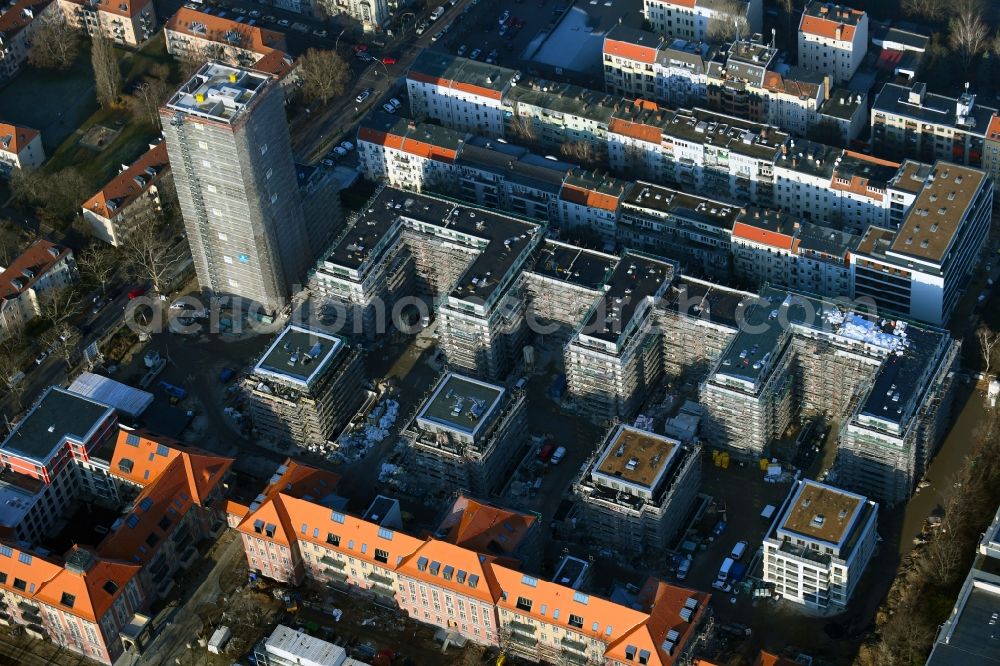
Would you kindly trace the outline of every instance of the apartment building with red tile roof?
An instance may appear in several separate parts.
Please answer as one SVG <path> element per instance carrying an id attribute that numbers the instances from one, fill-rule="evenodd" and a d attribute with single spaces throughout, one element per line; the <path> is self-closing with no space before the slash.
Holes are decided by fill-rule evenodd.
<path id="1" fill-rule="evenodd" d="M 25 324 L 41 314 L 41 307 L 45 300 L 75 282 L 79 276 L 72 251 L 68 248 L 43 240 L 38 240 L 27 247 L 0 275 L 0 339 L 19 333 Z"/>
<path id="2" fill-rule="evenodd" d="M 3 47 L 0 51 L 0 84 L 4 84 L 16 75 L 26 60 L 31 43 L 31 37 L 44 20 L 59 14 L 60 10 L 57 3 L 52 0 L 16 0 L 0 11 L 0 43 Z"/>
<path id="3" fill-rule="evenodd" d="M 435 533 L 440 538 L 451 543 L 476 552 L 496 558 L 496 562 L 518 569 L 523 561 L 530 564 L 538 561 L 542 554 L 539 536 L 538 518 L 534 515 L 509 509 L 477 500 L 460 493 L 446 512 Z"/>
<path id="4" fill-rule="evenodd" d="M 494 556 L 435 538 L 418 539 L 402 532 L 344 513 L 331 500 L 307 500 L 283 493 L 285 469 L 242 517 L 230 515 L 243 539 L 250 571 L 282 582 L 299 583 L 307 578 L 339 589 L 363 591 L 381 603 L 398 605 L 413 618 L 486 645 L 500 645 L 530 657 L 551 659 L 564 651 L 588 654 L 600 663 L 611 664 L 644 655 L 650 665 L 670 665 L 686 651 L 706 611 L 709 596 L 651 580 L 641 591 L 634 603 L 640 610 L 577 591 L 571 587 L 549 582 L 499 564 Z M 231 508 L 242 514 L 242 504 Z"/>
<path id="5" fill-rule="evenodd" d="M 40 167 L 46 158 L 39 131 L 29 127 L 17 125 L 0 121 L 0 177 L 6 178 L 10 176 L 14 169 L 35 169 Z M 5 60 L 0 60 L 0 67 L 4 66 Z M 4 79 L 0 74 L 0 84 Z M 15 48 L 11 44 L 10 49 Z"/>
<path id="6" fill-rule="evenodd" d="M 287 54 L 287 44 L 283 33 L 258 26 L 253 26 L 187 7 L 181 7 L 167 22 L 164 27 L 168 53 L 177 58 L 196 61 L 211 59 L 218 60 L 235 67 L 251 68 L 282 77 L 293 69 L 293 62 Z"/>
<path id="7" fill-rule="evenodd" d="M 160 210 L 159 181 L 169 173 L 170 165 L 165 143 L 161 141 L 152 146 L 130 165 L 122 165 L 122 170 L 82 205 L 83 218 L 90 223 L 95 236 L 114 246 L 118 246 L 129 231 L 136 216 L 151 209 Z"/>
<path id="8" fill-rule="evenodd" d="M 136 47 L 144 43 L 156 32 L 157 18 L 152 0 L 57 0 L 60 7 L 69 25 L 81 30 L 92 36 L 98 31 L 105 37 L 122 46 Z"/>
<path id="9" fill-rule="evenodd" d="M 36 498 L 49 497 L 33 505 L 59 505 L 53 513 L 65 518 L 73 513 L 72 505 L 84 499 L 108 508 L 124 507 L 123 513 L 104 532 L 94 529 L 90 538 L 101 538 L 95 547 L 75 546 L 62 558 L 35 553 L 25 543 L 46 543 L 49 529 L 22 536 L 16 553 L 11 546 L 0 544 L 0 582 L 8 620 L 27 626 L 28 631 L 108 665 L 124 651 L 118 634 L 134 621 L 145 622 L 137 613 L 171 589 L 176 571 L 191 564 L 197 555 L 196 545 L 222 524 L 224 481 L 233 461 L 128 428 L 115 429 L 114 413 L 110 408 L 66 392 L 52 391 L 2 446 L 4 460 L 25 452 L 39 458 L 40 452 L 68 438 L 72 456 L 42 467 L 45 475 L 36 488 Z M 24 474 L 12 471 L 0 481 L 0 494 L 10 496 L 12 475 Z M 69 468 L 82 480 L 70 487 L 58 478 Z M 36 521 L 36 512 L 29 508 L 19 513 L 22 522 Z M 87 433 L 67 437 L 61 433 L 78 431 Z"/>
<path id="10" fill-rule="evenodd" d="M 806 5 L 800 20 L 798 36 L 798 52 L 799 66 L 820 75 L 831 75 L 836 83 L 846 82 L 851 79 L 866 55 L 868 44 L 868 18 L 865 12 L 854 8 L 813 0 Z"/>
<path id="11" fill-rule="evenodd" d="M 733 18 L 730 14 L 732 9 L 740 9 L 741 18 L 745 19 L 743 31 L 751 33 L 763 31 L 763 17 L 762 0 L 737 0 L 737 6 L 710 0 L 644 0 L 642 14 L 655 32 L 666 36 L 695 41 L 707 41 L 710 35 L 710 26 L 717 21 L 733 22 Z"/>

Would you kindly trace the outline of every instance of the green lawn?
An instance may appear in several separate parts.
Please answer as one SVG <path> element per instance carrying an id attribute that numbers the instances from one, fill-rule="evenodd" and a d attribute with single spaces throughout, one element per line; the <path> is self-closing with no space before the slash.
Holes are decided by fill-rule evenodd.
<path id="1" fill-rule="evenodd" d="M 46 152 L 51 154 L 97 107 L 93 86 L 93 74 L 88 51 L 84 51 L 70 69 L 64 71 L 42 70 L 28 66 L 8 85 L 0 91 L 0 117 L 7 121 L 28 126 L 40 130 Z"/>

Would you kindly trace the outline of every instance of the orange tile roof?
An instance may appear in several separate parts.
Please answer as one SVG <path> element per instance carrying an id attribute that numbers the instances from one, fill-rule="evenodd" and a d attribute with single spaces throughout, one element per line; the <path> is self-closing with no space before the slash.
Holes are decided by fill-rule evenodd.
<path id="1" fill-rule="evenodd" d="M 71 558 L 80 557 L 84 560 L 89 560 L 89 567 L 82 574 L 69 569 L 60 563 L 10 545 L 10 555 L 6 557 L 0 556 L 0 587 L 14 594 L 40 603 L 44 603 L 94 622 L 98 621 L 122 593 L 125 587 L 139 572 L 139 566 L 101 558 L 84 549 L 74 549 Z M 15 580 L 23 581 L 23 590 L 15 586 Z M 28 563 L 21 561 L 22 556 L 28 559 Z"/>
<path id="2" fill-rule="evenodd" d="M 864 15 L 863 11 L 847 7 L 833 6 L 833 12 L 818 13 L 828 5 L 823 4 L 816 10 L 818 14 L 809 14 L 810 9 L 815 9 L 811 4 L 803 13 L 799 28 L 801 32 L 829 39 L 852 42 L 855 34 L 856 24 Z M 842 12 L 848 12 L 848 17 L 842 17 Z M 837 37 L 838 28 L 841 29 L 841 36 Z M 852 20 L 855 24 L 847 21 Z"/>
<path id="3" fill-rule="evenodd" d="M 609 658 L 621 660 L 625 658 L 625 648 L 629 645 L 634 645 L 640 649 L 647 649 L 659 656 L 660 663 L 666 666 L 675 663 L 674 655 L 662 649 L 670 631 L 676 632 L 678 636 L 674 642 L 675 646 L 682 647 L 694 632 L 702 617 L 706 612 L 710 598 L 708 594 L 668 584 L 653 578 L 649 578 L 638 596 L 644 601 L 644 607 L 649 609 L 648 619 L 629 634 L 623 636 L 611 646 L 606 654 Z M 689 621 L 679 615 L 690 598 L 696 599 L 697 605 Z"/>
<path id="4" fill-rule="evenodd" d="M 457 151 L 409 138 L 406 138 L 402 140 L 401 149 L 409 153 L 420 157 L 450 164 L 454 162 L 457 156 Z"/>
<path id="5" fill-rule="evenodd" d="M 275 49 L 265 54 L 253 65 L 252 69 L 262 72 L 274 75 L 280 79 L 295 69 L 296 64 L 289 55 L 280 50 Z"/>
<path id="6" fill-rule="evenodd" d="M 132 18 L 142 12 L 153 0 L 107 0 L 95 6 L 88 0 L 68 0 L 71 2 L 91 8 L 95 8 L 101 12 L 106 12 L 120 16 Z"/>
<path id="7" fill-rule="evenodd" d="M 617 210 L 619 201 L 617 197 L 572 185 L 564 184 L 560 191 L 560 198 L 570 202 L 589 207 L 599 208 L 604 210 L 613 211 Z"/>
<path id="8" fill-rule="evenodd" d="M 879 158 L 859 152 L 849 150 L 845 150 L 843 155 L 869 162 L 878 165 L 898 168 L 902 165 L 898 162 Z"/>
<path id="9" fill-rule="evenodd" d="M 626 58 L 630 60 L 652 64 L 655 63 L 657 55 L 657 48 L 609 38 L 605 38 L 604 45 L 604 54 Z"/>
<path id="10" fill-rule="evenodd" d="M 785 657 L 778 656 L 762 650 L 754 661 L 754 666 L 797 666 L 798 662 Z"/>
<path id="11" fill-rule="evenodd" d="M 227 44 L 226 34 L 234 31 L 246 37 L 243 48 L 265 56 L 273 50 L 287 51 L 284 34 L 279 32 L 262 28 L 258 26 L 250 26 L 229 19 L 187 8 L 182 6 L 166 24 L 165 29 L 184 34 L 193 37 Z M 192 22 L 205 26 L 205 32 L 196 32 L 191 29 Z"/>
<path id="12" fill-rule="evenodd" d="M 39 135 L 39 131 L 25 126 L 21 126 L 0 122 L 0 151 L 18 154 L 29 145 L 32 140 Z M 9 143 L 4 147 L 3 140 L 9 137 Z M 14 12 L 12 8 L 8 13 Z M 4 18 L 8 15 L 4 13 Z"/>
<path id="13" fill-rule="evenodd" d="M 651 143 L 660 144 L 662 141 L 662 131 L 657 127 L 631 121 L 615 117 L 611 121 L 609 125 L 609 132 L 633 138 Z"/>
<path id="14" fill-rule="evenodd" d="M 450 515 L 442 524 L 441 528 L 448 530 L 445 538 L 448 542 L 483 554 L 511 554 L 515 552 L 529 530 L 533 527 L 537 520 L 535 516 L 508 510 L 488 504 L 460 495 L 452 506 Z"/>
<path id="15" fill-rule="evenodd" d="M 496 100 L 500 100 L 503 94 L 499 91 L 449 79 L 433 76 L 411 69 L 407 74 L 408 78 L 440 87 L 449 88 Z"/>
<path id="16" fill-rule="evenodd" d="M 281 493 L 291 497 L 309 500 L 320 500 L 335 491 L 342 477 L 337 473 L 316 468 L 300 463 L 289 458 L 283 463 L 284 471 L 273 476 L 263 494 L 271 496 Z"/>
<path id="17" fill-rule="evenodd" d="M 495 575 L 492 558 L 444 541 L 428 539 L 403 561 L 395 570 L 400 574 L 445 589 L 450 589 L 466 596 L 478 599 L 493 605 L 501 598 L 502 590 Z M 466 573 L 463 582 L 459 582 L 459 571 Z M 446 578 L 448 567 L 452 567 L 450 578 Z M 469 581 L 476 580 L 474 588 Z M 437 568 L 437 573 L 431 570 Z"/>
<path id="18" fill-rule="evenodd" d="M 732 233 L 734 238 L 740 238 L 761 244 L 789 251 L 796 251 L 799 242 L 793 236 L 760 228 L 743 222 L 735 222 Z"/>
<path id="19" fill-rule="evenodd" d="M 118 211 L 126 207 L 158 180 L 164 170 L 169 169 L 169 161 L 165 142 L 161 141 L 142 155 L 136 161 L 106 184 L 103 188 L 84 203 L 83 207 L 105 218 L 110 218 Z M 150 167 L 157 173 L 151 177 L 145 172 Z M 109 210 L 108 201 L 114 201 L 114 210 Z M 142 185 L 137 182 L 136 177 L 144 181 Z"/>
<path id="20" fill-rule="evenodd" d="M 173 467 L 173 462 L 180 461 L 176 467 L 182 471 L 194 502 L 201 503 L 222 479 L 233 463 L 233 459 L 214 455 L 184 444 L 143 431 L 122 428 L 119 432 L 109 471 L 114 475 L 143 486 L 147 486 L 156 482 L 160 476 Z M 121 465 L 122 458 L 133 462 L 130 471 L 123 469 Z M 136 445 L 129 444 L 129 434 L 139 439 Z"/>
<path id="21" fill-rule="evenodd" d="M 695 8 L 696 4 L 696 0 L 660 0 L 660 4 L 669 6 L 680 7 L 691 9 Z"/>
<path id="22" fill-rule="evenodd" d="M 9 6 L 0 13 L 0 34 L 7 40 L 11 39 L 51 4 L 52 0 L 19 0 L 14 4 Z M 2 135 L 5 125 L 0 122 L 0 135 Z M 25 10 L 29 10 L 30 16 L 25 14 Z"/>
<path id="23" fill-rule="evenodd" d="M 0 299 L 7 299 L 15 297 L 28 290 L 48 271 L 60 261 L 70 254 L 70 250 L 45 240 L 38 240 L 33 243 L 20 254 L 0 275 Z M 14 280 L 19 280 L 20 286 L 14 285 Z M 25 271 L 30 271 L 31 277 L 26 276 Z"/>
<path id="24" fill-rule="evenodd" d="M 1000 141 L 1000 115 L 995 114 L 991 119 L 987 129 L 986 136 L 987 140 Z"/>

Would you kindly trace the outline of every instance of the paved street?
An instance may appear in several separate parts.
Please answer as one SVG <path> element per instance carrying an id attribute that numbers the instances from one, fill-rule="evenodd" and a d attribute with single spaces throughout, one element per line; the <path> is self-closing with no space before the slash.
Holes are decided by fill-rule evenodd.
<path id="1" fill-rule="evenodd" d="M 242 541 L 235 532 L 226 530 L 215 548 L 216 564 L 195 591 L 188 596 L 185 602 L 171 613 L 169 622 L 162 627 L 153 627 L 155 638 L 139 658 L 120 659 L 117 666 L 147 665 L 156 666 L 173 662 L 176 657 L 185 652 L 187 643 L 196 640 L 202 623 L 198 610 L 204 604 L 213 602 L 220 595 L 219 578 L 245 556 Z"/>

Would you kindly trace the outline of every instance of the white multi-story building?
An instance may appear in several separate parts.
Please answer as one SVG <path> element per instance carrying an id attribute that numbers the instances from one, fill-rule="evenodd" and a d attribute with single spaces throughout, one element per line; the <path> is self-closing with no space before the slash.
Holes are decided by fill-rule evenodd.
<path id="1" fill-rule="evenodd" d="M 26 60 L 31 44 L 31 36 L 43 22 L 50 20 L 62 20 L 59 3 L 53 0 L 16 0 L 0 11 L 0 84 L 5 83 L 16 75 Z"/>
<path id="2" fill-rule="evenodd" d="M 65 16 L 68 24 L 90 35 L 98 33 L 120 45 L 137 46 L 145 42 L 156 32 L 157 18 L 152 0 L 130 0 L 118 2 L 102 2 L 98 0 L 56 0 Z"/>
<path id="3" fill-rule="evenodd" d="M 457 182 L 455 178 L 457 156 L 465 141 L 469 137 L 468 133 L 426 123 L 414 123 L 406 118 L 376 111 L 369 114 L 362 121 L 357 134 L 360 164 L 366 177 L 376 182 L 384 182 L 392 186 L 418 191 L 450 191 Z"/>
<path id="4" fill-rule="evenodd" d="M 799 66 L 820 75 L 831 75 L 836 83 L 848 82 L 860 66 L 867 52 L 868 42 L 868 16 L 863 11 L 826 2 L 812 0 L 805 8 L 800 21 L 798 37 L 798 56 Z"/>
<path id="5" fill-rule="evenodd" d="M 775 592 L 790 601 L 815 608 L 846 607 L 873 554 L 877 539 L 876 527 L 878 504 L 862 496 L 811 480 L 800 480 L 794 484 L 777 520 L 772 524 L 764 541 L 764 581 L 775 585 Z"/>
<path id="6" fill-rule="evenodd" d="M 751 32 L 760 32 L 762 28 L 762 0 L 745 0 L 741 2 L 742 10 L 738 17 L 731 16 L 729 4 L 715 0 L 644 0 L 643 15 L 656 32 L 671 37 L 678 37 L 689 40 L 704 41 L 711 37 L 716 23 L 732 24 L 735 18 L 745 19 L 744 30 Z"/>
<path id="7" fill-rule="evenodd" d="M 73 283 L 77 279 L 78 274 L 72 251 L 68 248 L 56 245 L 46 240 L 38 240 L 28 247 L 7 267 L 0 274 L 0 339 L 19 333 L 27 322 L 40 315 L 46 299 Z"/>
<path id="8" fill-rule="evenodd" d="M 986 135 L 992 119 L 997 116 L 997 109 L 976 103 L 976 95 L 966 92 L 956 99 L 928 92 L 926 84 L 917 82 L 908 87 L 892 83 L 886 83 L 876 97 L 871 110 L 871 142 L 873 150 L 881 155 L 900 158 L 913 158 L 929 163 L 939 159 L 975 167 L 981 166 Z"/>
<path id="9" fill-rule="evenodd" d="M 407 87 L 412 117 L 417 120 L 433 119 L 450 128 L 495 137 L 503 136 L 504 130 L 503 97 L 515 82 L 516 70 L 449 55 L 436 50 L 424 50 L 413 62 L 407 74 Z"/>
<path id="10" fill-rule="evenodd" d="M 855 296 L 871 298 L 880 308 L 937 325 L 943 325 L 951 315 L 983 249 L 989 230 L 993 198 L 993 183 L 983 171 L 944 162 L 937 162 L 897 231 L 871 226 L 853 253 L 852 266 Z"/>
<path id="11" fill-rule="evenodd" d="M 35 169 L 41 166 L 45 159 L 45 154 L 39 131 L 23 126 L 0 122 L 0 177 L 10 177 L 14 169 Z"/>
<path id="12" fill-rule="evenodd" d="M 559 220 L 568 229 L 583 229 L 596 234 L 606 241 L 614 242 L 616 232 L 618 209 L 625 192 L 628 183 L 609 175 L 578 169 L 567 175 L 559 195 Z"/>
<path id="13" fill-rule="evenodd" d="M 160 181 L 169 171 L 169 160 L 165 143 L 161 142 L 154 145 L 134 162 L 109 181 L 106 185 L 83 204 L 82 215 L 91 225 L 93 232 L 98 238 L 114 246 L 118 246 L 126 235 L 131 232 L 134 223 L 140 216 L 149 212 L 162 210 L 158 187 Z"/>

